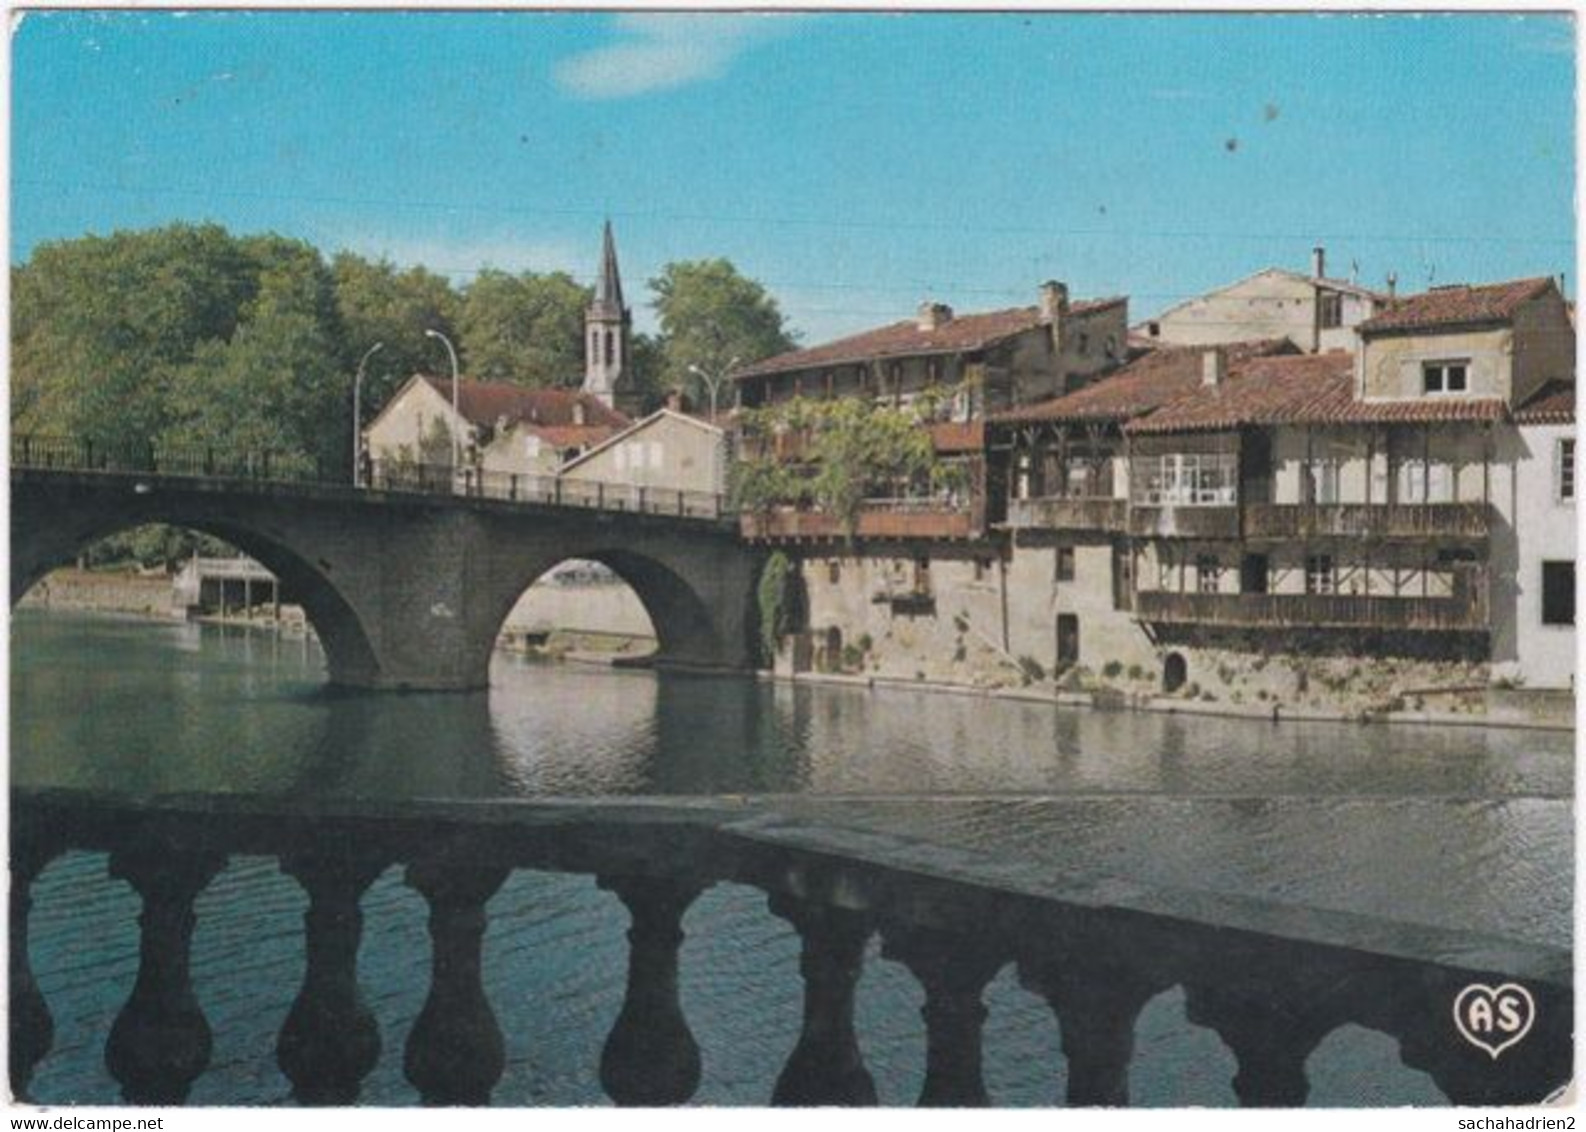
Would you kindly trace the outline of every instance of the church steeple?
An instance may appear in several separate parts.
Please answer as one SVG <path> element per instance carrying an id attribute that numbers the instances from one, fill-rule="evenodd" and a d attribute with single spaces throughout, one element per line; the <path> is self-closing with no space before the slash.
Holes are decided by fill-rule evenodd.
<path id="1" fill-rule="evenodd" d="M 594 302 L 597 307 L 606 307 L 620 313 L 624 308 L 620 277 L 612 228 L 608 219 L 604 226 L 601 272 L 596 286 Z"/>
<path id="2" fill-rule="evenodd" d="M 631 415 L 638 407 L 627 365 L 631 316 L 623 301 L 616 249 L 611 225 L 608 219 L 604 227 L 601 265 L 592 300 L 586 312 L 585 356 L 586 368 L 583 389 L 609 406 Z"/>

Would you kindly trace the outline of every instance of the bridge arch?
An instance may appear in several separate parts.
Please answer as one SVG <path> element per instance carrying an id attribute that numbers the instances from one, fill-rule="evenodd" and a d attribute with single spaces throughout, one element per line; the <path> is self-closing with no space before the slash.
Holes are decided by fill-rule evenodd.
<path id="1" fill-rule="evenodd" d="M 584 505 L 360 489 L 339 485 L 209 479 L 171 474 L 12 468 L 12 602 L 39 578 L 100 537 L 147 523 L 165 523 L 215 535 L 244 550 L 295 590 L 325 649 L 331 683 L 366 688 L 475 691 L 487 687 L 495 642 L 513 605 L 535 579 L 567 559 L 590 559 L 608 566 L 632 588 L 649 615 L 659 640 L 658 661 L 678 666 L 745 670 L 755 664 L 753 590 L 762 556 L 720 518 L 656 513 L 626 514 Z"/>
<path id="2" fill-rule="evenodd" d="M 533 562 L 515 580 L 507 584 L 497 596 L 489 621 L 495 631 L 485 634 L 487 647 L 491 649 L 518 601 L 540 580 L 568 561 L 592 561 L 606 567 L 632 591 L 651 623 L 657 642 L 656 662 L 668 666 L 721 667 L 723 657 L 732 655 L 729 642 L 723 640 L 720 617 L 697 585 L 697 580 L 684 576 L 682 564 L 667 562 L 663 556 L 621 547 L 596 545 Z"/>
<path id="3" fill-rule="evenodd" d="M 250 525 L 187 512 L 179 507 L 167 509 L 155 506 L 120 515 L 75 513 L 71 522 L 28 523 L 24 534 L 21 517 L 13 519 L 11 579 L 11 603 L 14 607 L 29 590 L 56 568 L 69 564 L 94 543 L 140 526 L 159 523 L 210 535 L 234 546 L 272 572 L 294 594 L 319 638 L 332 682 L 354 684 L 370 683 L 380 669 L 372 643 L 357 612 L 324 570 L 286 542 Z"/>

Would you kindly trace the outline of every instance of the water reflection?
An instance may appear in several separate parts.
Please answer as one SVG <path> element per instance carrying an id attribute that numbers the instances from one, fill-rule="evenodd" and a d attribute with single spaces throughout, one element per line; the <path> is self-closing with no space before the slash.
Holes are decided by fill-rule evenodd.
<path id="1" fill-rule="evenodd" d="M 1569 734 L 1470 728 L 1389 728 L 1098 712 L 979 697 L 807 686 L 543 664 L 499 656 L 488 693 L 387 695 L 338 692 L 324 686 L 319 653 L 302 642 L 259 633 L 22 610 L 12 620 L 12 772 L 25 784 L 111 787 L 135 791 L 234 791 L 423 797 L 481 797 L 528 795 L 763 793 L 962 795 L 1003 794 L 1320 797 L 1350 796 L 1570 797 L 1573 774 Z"/>

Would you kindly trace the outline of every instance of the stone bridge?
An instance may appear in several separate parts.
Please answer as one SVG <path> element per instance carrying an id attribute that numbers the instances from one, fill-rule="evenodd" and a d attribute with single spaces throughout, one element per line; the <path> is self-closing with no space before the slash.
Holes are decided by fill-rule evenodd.
<path id="1" fill-rule="evenodd" d="M 584 485 L 575 499 L 531 476 L 486 484 L 473 476 L 435 491 L 412 482 L 365 488 L 228 469 L 222 475 L 147 461 L 142 469 L 20 457 L 14 445 L 11 478 L 11 600 L 14 605 L 37 581 L 99 539 L 142 524 L 165 523 L 220 537 L 268 567 L 299 599 L 324 648 L 332 684 L 369 688 L 459 690 L 486 687 L 492 648 L 505 618 L 526 588 L 558 563 L 573 558 L 595 560 L 614 570 L 637 594 L 655 626 L 662 666 L 744 670 L 754 663 L 754 591 L 760 555 L 742 542 L 718 498 L 660 492 L 650 499 Z"/>

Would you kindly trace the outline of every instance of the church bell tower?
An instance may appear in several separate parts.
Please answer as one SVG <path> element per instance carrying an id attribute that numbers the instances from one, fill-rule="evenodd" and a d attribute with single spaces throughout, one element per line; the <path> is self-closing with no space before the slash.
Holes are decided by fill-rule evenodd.
<path id="1" fill-rule="evenodd" d="M 593 299 L 585 315 L 585 375 L 582 390 L 600 399 L 604 404 L 630 416 L 635 416 L 640 408 L 629 364 L 631 314 L 623 301 L 616 251 L 610 220 L 604 226 L 602 260 Z"/>

